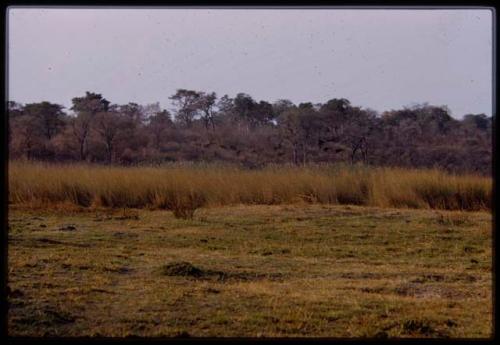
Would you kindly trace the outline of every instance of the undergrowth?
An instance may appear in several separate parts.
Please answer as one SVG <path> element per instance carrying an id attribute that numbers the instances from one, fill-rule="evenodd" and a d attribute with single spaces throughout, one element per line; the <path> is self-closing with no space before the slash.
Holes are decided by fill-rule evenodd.
<path id="1" fill-rule="evenodd" d="M 191 218 L 198 207 L 238 204 L 290 204 L 297 203 L 350 204 L 383 207 L 478 211 L 491 209 L 492 191 L 492 178 L 473 175 L 453 175 L 437 170 L 418 170 L 356 166 L 311 166 L 301 167 L 277 166 L 256 170 L 250 170 L 214 165 L 201 167 L 180 165 L 171 165 L 164 167 L 123 167 L 76 164 L 53 164 L 12 161 L 9 165 L 9 203 L 50 207 L 68 203 L 84 207 L 137 208 L 164 209 L 171 210 L 179 218 Z"/>

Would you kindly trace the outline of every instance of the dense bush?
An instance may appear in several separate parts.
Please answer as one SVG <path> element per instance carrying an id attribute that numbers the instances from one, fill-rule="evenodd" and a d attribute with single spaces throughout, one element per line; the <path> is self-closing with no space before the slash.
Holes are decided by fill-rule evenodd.
<path id="1" fill-rule="evenodd" d="M 352 163 L 360 162 L 377 166 L 416 168 L 439 168 L 451 172 L 491 174 L 492 162 L 492 118 L 481 114 L 468 114 L 460 120 L 451 117 L 446 107 L 423 105 L 380 113 L 354 106 L 347 99 L 332 99 L 323 104 L 302 103 L 297 105 L 283 99 L 272 104 L 264 101 L 258 102 L 248 95 L 238 94 L 234 99 L 226 96 L 217 99 L 215 94 L 180 89 L 171 98 L 176 108 L 173 116 L 157 104 L 143 106 L 133 103 L 122 105 L 111 104 L 99 94 L 89 93 L 82 97 L 73 98 L 72 114 L 64 113 L 62 106 L 45 102 L 22 105 L 14 102 L 9 102 L 9 152 L 12 159 L 40 160 L 55 162 L 81 161 L 111 164 L 129 165 L 192 161 L 197 162 L 223 162 L 251 168 L 261 168 L 269 164 Z M 359 198 L 351 202 L 360 202 Z"/>

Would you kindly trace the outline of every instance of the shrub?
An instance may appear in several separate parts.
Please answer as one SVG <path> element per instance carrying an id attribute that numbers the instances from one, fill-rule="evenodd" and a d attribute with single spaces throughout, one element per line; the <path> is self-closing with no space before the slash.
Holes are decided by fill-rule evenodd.
<path id="1" fill-rule="evenodd" d="M 164 205 L 166 209 L 171 210 L 176 218 L 187 219 L 192 219 L 194 215 L 195 210 L 205 205 L 206 201 L 205 196 L 201 193 L 194 191 L 185 192 L 175 191 L 170 190 L 166 194 L 164 200 Z"/>

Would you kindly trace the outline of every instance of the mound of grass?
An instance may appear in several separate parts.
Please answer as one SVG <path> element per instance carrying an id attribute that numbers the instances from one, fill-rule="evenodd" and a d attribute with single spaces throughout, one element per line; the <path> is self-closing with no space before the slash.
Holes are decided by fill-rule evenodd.
<path id="1" fill-rule="evenodd" d="M 171 210 L 176 218 L 187 219 L 192 219 L 196 210 L 206 204 L 206 197 L 202 193 L 195 191 L 181 193 L 183 192 L 179 192 L 169 191 L 163 196 L 162 207 L 168 210 Z"/>
<path id="2" fill-rule="evenodd" d="M 183 276 L 200 277 L 204 275 L 204 271 L 200 269 L 187 262 L 175 262 L 164 265 L 161 269 L 163 275 L 172 276 Z"/>
<path id="3" fill-rule="evenodd" d="M 461 212 L 448 212 L 446 213 L 438 213 L 437 216 L 437 223 L 443 225 L 453 226 L 457 226 L 470 225 L 471 223 L 470 217 L 469 217 L 465 214 Z"/>

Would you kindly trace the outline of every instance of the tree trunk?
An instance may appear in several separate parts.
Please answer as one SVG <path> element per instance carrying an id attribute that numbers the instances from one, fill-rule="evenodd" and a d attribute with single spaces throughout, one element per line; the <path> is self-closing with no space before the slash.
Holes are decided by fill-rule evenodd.
<path id="1" fill-rule="evenodd" d="M 108 158 L 108 164 L 111 164 L 113 160 L 113 147 L 111 143 L 109 143 L 107 144 Z"/>
<path id="2" fill-rule="evenodd" d="M 354 164 L 355 155 L 358 149 L 358 146 L 354 147 L 356 148 L 353 148 L 351 155 L 351 164 Z"/>
<path id="3" fill-rule="evenodd" d="M 80 159 L 81 161 L 85 160 L 86 156 L 85 155 L 85 140 L 80 140 Z"/>
<path id="4" fill-rule="evenodd" d="M 306 145 L 303 144 L 302 147 L 303 151 L 302 149 L 303 153 L 303 164 L 305 167 L 307 160 L 306 158 L 307 154 L 306 149 Z"/>

